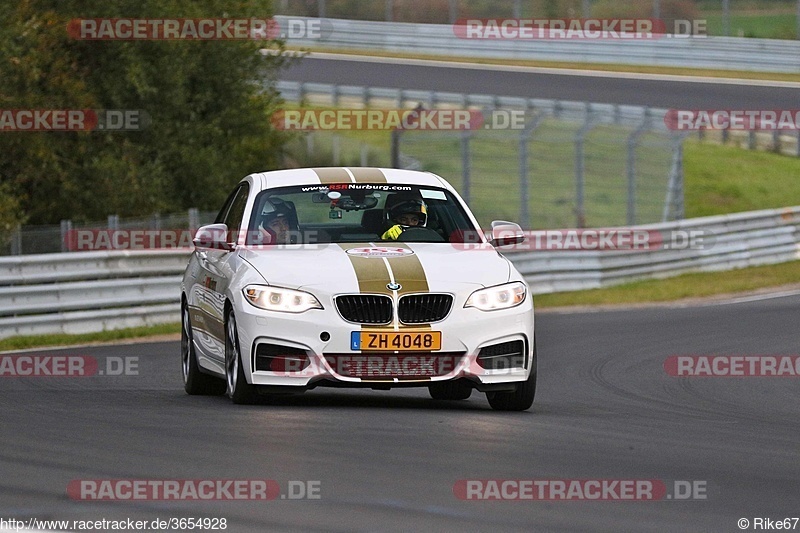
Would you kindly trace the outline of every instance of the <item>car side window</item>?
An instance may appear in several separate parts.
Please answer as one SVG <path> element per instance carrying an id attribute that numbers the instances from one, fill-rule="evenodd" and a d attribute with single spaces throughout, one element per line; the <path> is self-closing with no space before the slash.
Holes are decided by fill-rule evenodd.
<path id="1" fill-rule="evenodd" d="M 222 222 L 226 224 L 230 232 L 238 232 L 241 228 L 244 212 L 246 207 L 249 194 L 249 185 L 245 183 L 241 185 L 235 193 Z M 231 234 L 229 237 L 230 242 L 235 241 L 235 237 Z"/>

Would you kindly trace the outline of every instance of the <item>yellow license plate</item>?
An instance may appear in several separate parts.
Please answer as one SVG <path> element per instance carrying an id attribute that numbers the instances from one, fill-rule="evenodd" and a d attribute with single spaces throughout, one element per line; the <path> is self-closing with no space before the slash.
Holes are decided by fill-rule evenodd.
<path id="1" fill-rule="evenodd" d="M 351 335 L 351 349 L 363 351 L 432 351 L 441 349 L 441 332 L 437 331 L 413 332 L 385 332 L 353 331 Z"/>

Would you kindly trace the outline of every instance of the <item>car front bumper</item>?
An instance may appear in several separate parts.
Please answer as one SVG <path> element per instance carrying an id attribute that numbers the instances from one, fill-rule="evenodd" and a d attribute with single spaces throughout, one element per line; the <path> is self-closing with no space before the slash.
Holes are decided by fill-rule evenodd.
<path id="1" fill-rule="evenodd" d="M 525 381 L 529 377 L 533 364 L 534 315 L 532 299 L 529 294 L 524 303 L 514 308 L 487 312 L 463 307 L 466 298 L 456 296 L 451 312 L 444 320 L 423 326 L 385 326 L 373 328 L 345 321 L 336 311 L 332 298 L 323 304 L 325 309 L 293 314 L 262 310 L 240 298 L 235 304 L 243 369 L 250 384 L 261 386 L 293 387 L 304 389 L 322 385 L 386 388 L 397 386 L 425 386 L 435 382 L 462 379 L 470 380 L 478 390 L 491 390 L 499 386 Z M 441 349 L 436 351 L 392 351 L 372 352 L 353 350 L 351 346 L 352 331 L 441 331 Z M 487 364 L 481 349 L 521 340 L 519 356 L 502 360 L 495 355 L 495 368 Z M 282 347 L 289 354 L 281 365 L 264 367 L 264 359 L 260 359 L 257 370 L 256 354 L 279 353 Z"/>

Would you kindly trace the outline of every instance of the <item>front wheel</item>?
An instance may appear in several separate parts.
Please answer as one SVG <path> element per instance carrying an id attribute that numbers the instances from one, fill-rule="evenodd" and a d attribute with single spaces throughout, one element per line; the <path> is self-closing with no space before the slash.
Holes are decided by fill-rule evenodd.
<path id="1" fill-rule="evenodd" d="M 517 389 L 513 392 L 487 392 L 487 398 L 491 407 L 495 410 L 504 411 L 523 411 L 529 409 L 533 403 L 536 389 L 537 373 L 536 341 L 534 336 L 533 347 L 533 354 L 531 364 L 531 372 L 529 378 L 525 381 L 517 385 Z"/>
<path id="2" fill-rule="evenodd" d="M 255 403 L 257 396 L 256 390 L 254 386 L 247 383 L 241 363 L 241 354 L 235 317 L 233 311 L 229 311 L 226 322 L 225 355 L 225 365 L 227 388 L 226 394 L 236 404 L 250 404 Z"/>
<path id="3" fill-rule="evenodd" d="M 190 317 L 188 306 L 184 303 L 182 310 L 181 353 L 184 388 L 187 394 L 194 395 L 219 395 L 225 392 L 225 386 L 223 381 L 219 379 L 202 372 L 199 367 L 193 341 Z"/>

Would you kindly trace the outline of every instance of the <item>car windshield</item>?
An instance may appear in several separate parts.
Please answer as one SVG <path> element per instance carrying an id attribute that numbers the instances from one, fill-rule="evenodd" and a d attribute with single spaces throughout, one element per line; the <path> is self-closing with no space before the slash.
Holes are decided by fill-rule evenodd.
<path id="1" fill-rule="evenodd" d="M 477 232 L 458 200 L 449 191 L 440 188 L 416 185 L 345 183 L 287 187 L 265 190 L 257 196 L 248 227 L 248 244 L 293 244 L 371 242 L 478 242 Z"/>

